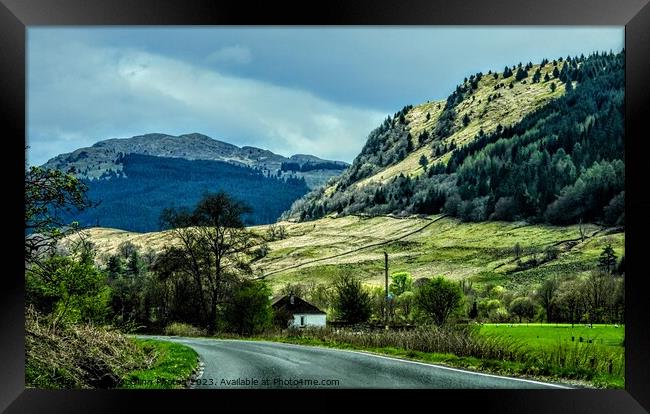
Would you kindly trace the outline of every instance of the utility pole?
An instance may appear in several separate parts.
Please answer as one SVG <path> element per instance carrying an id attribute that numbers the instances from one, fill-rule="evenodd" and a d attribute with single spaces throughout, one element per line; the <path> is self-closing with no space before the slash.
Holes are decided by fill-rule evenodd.
<path id="1" fill-rule="evenodd" d="M 388 255 L 385 251 L 384 253 L 385 259 L 385 292 L 386 300 L 388 300 Z"/>
<path id="2" fill-rule="evenodd" d="M 388 325 L 388 320 L 389 312 L 388 308 L 389 304 L 388 279 L 388 256 L 387 252 L 384 252 L 385 262 L 385 300 L 384 313 L 385 317 L 386 329 L 388 328 L 387 323 Z"/>

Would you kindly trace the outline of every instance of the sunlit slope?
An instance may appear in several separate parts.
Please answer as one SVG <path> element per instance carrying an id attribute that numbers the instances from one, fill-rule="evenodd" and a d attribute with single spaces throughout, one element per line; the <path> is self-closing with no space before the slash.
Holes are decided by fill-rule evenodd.
<path id="1" fill-rule="evenodd" d="M 264 241 L 261 236 L 258 242 L 268 244 L 269 252 L 265 257 L 253 262 L 254 277 L 263 277 L 276 289 L 289 282 L 306 282 L 327 283 L 343 269 L 350 269 L 368 284 L 379 285 L 383 283 L 384 251 L 389 254 L 390 272 L 408 271 L 416 278 L 442 275 L 454 279 L 470 278 L 478 283 L 492 282 L 515 288 L 536 284 L 549 277 L 582 274 L 596 267 L 599 255 L 606 243 L 612 243 L 619 259 L 624 252 L 624 233 L 591 225 L 583 226 L 584 242 L 581 238 L 579 226 L 562 227 L 510 222 L 462 223 L 455 219 L 443 216 L 417 217 L 407 218 L 346 216 L 339 218 L 328 217 L 310 222 L 296 223 L 281 223 L 286 227 L 287 236 L 284 240 Z M 88 230 L 102 257 L 116 253 L 118 244 L 129 240 L 144 250 L 149 248 L 159 252 L 165 244 L 174 243 L 170 232 L 139 234 L 110 229 L 97 228 Z M 250 228 L 260 236 L 266 234 L 266 225 Z M 517 243 L 521 248 L 519 259 L 514 254 Z M 548 253 L 555 250 L 557 257 Z"/>
<path id="2" fill-rule="evenodd" d="M 463 145 L 475 138 L 481 129 L 485 134 L 494 132 L 498 125 L 505 127 L 515 124 L 527 114 L 543 106 L 553 99 L 560 97 L 566 92 L 563 82 L 554 81 L 535 83 L 531 82 L 532 75 L 540 68 L 542 80 L 547 73 L 551 77 L 554 67 L 551 63 L 541 67 L 535 64 L 528 71 L 528 78 L 516 82 L 514 76 L 504 79 L 502 73 L 496 78 L 491 74 L 483 75 L 478 82 L 478 88 L 455 107 L 456 115 L 453 125 L 459 130 L 440 142 L 445 145 L 453 143 L 457 146 Z M 424 103 L 413 107 L 405 116 L 415 149 L 402 160 L 381 170 L 373 175 L 358 181 L 355 185 L 362 186 L 370 182 L 379 182 L 383 183 L 400 174 L 413 177 L 422 174 L 424 170 L 419 161 L 423 154 L 430 164 L 437 162 L 446 163 L 450 156 L 451 151 L 433 157 L 431 142 L 420 146 L 416 138 L 424 131 L 431 134 L 445 105 L 445 100 Z M 466 114 L 470 122 L 464 126 L 463 121 Z M 556 84 L 555 91 L 551 90 L 550 83 Z M 558 61 L 558 68 L 562 68 L 562 63 Z M 328 189 L 325 193 L 331 193 L 334 189 Z"/>

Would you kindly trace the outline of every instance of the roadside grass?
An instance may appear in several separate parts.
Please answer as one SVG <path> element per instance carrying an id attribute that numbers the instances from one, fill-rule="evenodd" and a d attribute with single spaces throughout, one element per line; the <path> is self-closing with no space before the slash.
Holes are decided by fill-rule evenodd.
<path id="1" fill-rule="evenodd" d="M 263 337 L 256 337 L 257 340 L 272 340 L 276 342 L 310 346 L 319 346 L 338 349 L 362 351 L 381 355 L 392 356 L 405 359 L 444 365 L 452 367 L 465 369 L 482 372 L 488 372 L 501 375 L 519 375 L 525 370 L 522 363 L 499 360 L 487 360 L 475 357 L 460 357 L 451 353 L 446 353 L 426 352 L 387 346 L 380 347 L 362 346 L 349 343 L 321 339 L 308 337 L 275 337 L 271 338 Z"/>
<path id="2" fill-rule="evenodd" d="M 364 351 L 471 370 L 509 376 L 568 383 L 585 387 L 610 388 L 624 388 L 624 362 L 623 353 L 608 347 L 589 347 L 573 344 L 559 343 L 555 346 L 547 345 L 532 348 L 521 338 L 479 334 L 478 330 L 452 330 L 424 329 L 403 332 L 383 331 L 358 332 L 352 329 L 332 329 L 328 328 L 268 333 L 251 339 Z M 238 336 L 227 335 L 232 340 Z"/>
<path id="3" fill-rule="evenodd" d="M 27 308 L 25 318 L 25 386 L 29 388 L 50 389 L 91 389 L 95 388 L 108 389 L 118 387 L 121 377 L 131 371 L 145 368 L 151 365 L 152 359 L 150 354 L 133 342 L 131 338 L 116 330 L 87 324 L 53 326 L 50 319 L 39 314 L 31 308 Z"/>
<path id="4" fill-rule="evenodd" d="M 121 384 L 119 388 L 128 389 L 172 389 L 185 388 L 188 382 L 198 366 L 198 355 L 194 350 L 187 346 L 176 343 L 150 339 L 134 339 L 137 345 L 146 353 L 153 354 L 155 358 L 150 368 L 130 372 L 123 376 Z"/>

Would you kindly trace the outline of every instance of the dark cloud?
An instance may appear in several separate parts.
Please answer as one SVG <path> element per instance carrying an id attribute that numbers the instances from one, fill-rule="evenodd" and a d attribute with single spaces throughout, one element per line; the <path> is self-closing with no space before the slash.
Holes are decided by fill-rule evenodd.
<path id="1" fill-rule="evenodd" d="M 240 145 L 257 145 L 287 155 L 301 152 L 350 161 L 358 152 L 368 133 L 382 118 L 406 105 L 445 97 L 462 78 L 478 71 L 502 70 L 504 65 L 602 50 L 620 50 L 623 45 L 623 28 L 600 27 L 562 28 L 452 28 L 189 28 L 159 29 L 145 27 L 100 29 L 28 28 L 28 140 L 31 146 L 29 161 L 38 164 L 55 155 L 111 137 L 124 137 L 150 132 L 180 133 L 199 132 Z"/>

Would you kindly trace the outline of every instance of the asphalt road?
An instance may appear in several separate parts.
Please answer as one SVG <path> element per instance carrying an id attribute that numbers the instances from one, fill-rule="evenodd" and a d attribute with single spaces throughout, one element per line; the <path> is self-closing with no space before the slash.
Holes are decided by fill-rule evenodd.
<path id="1" fill-rule="evenodd" d="M 202 372 L 193 388 L 477 388 L 492 389 L 496 388 L 515 389 L 569 388 L 562 385 L 477 373 L 429 364 L 374 355 L 361 352 L 269 342 L 155 336 L 147 338 L 163 339 L 188 345 L 198 353 L 201 361 Z"/>

